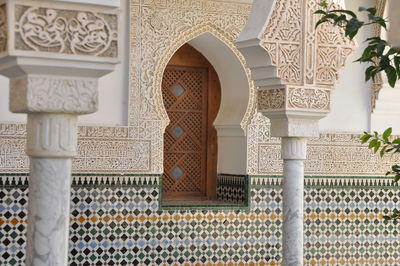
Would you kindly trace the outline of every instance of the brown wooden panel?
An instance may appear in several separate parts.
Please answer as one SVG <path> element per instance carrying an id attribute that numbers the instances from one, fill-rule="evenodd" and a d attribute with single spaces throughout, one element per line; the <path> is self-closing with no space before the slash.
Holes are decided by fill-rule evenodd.
<path id="1" fill-rule="evenodd" d="M 216 131 L 212 124 L 218 112 L 220 101 L 220 87 L 217 74 L 209 62 L 197 51 L 189 45 L 184 45 L 177 52 L 171 60 L 164 73 L 162 87 L 164 103 L 171 121 L 166 130 L 164 137 L 164 185 L 163 190 L 165 199 L 201 199 L 216 199 L 217 138 Z"/>

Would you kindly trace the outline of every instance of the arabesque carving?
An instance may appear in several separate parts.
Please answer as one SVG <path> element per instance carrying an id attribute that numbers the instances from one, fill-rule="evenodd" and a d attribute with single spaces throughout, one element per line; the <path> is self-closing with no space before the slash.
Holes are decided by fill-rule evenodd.
<path id="1" fill-rule="evenodd" d="M 289 87 L 288 98 L 288 108 L 308 109 L 325 110 L 329 110 L 330 104 L 330 91 L 328 90 L 318 89 L 296 88 Z"/>
<path id="2" fill-rule="evenodd" d="M 278 89 L 258 90 L 258 109 L 267 110 L 272 110 L 285 108 L 286 98 L 286 89 L 282 88 Z"/>
<path id="3" fill-rule="evenodd" d="M 277 78 L 280 78 L 285 85 L 294 87 L 301 86 L 301 89 L 289 89 L 286 106 L 289 108 L 322 110 L 329 111 L 329 93 L 323 89 L 329 89 L 333 88 L 338 76 L 339 69 L 344 66 L 347 57 L 353 50 L 356 44 L 345 37 L 343 30 L 328 23 L 323 24 L 316 29 L 315 25 L 319 17 L 313 13 L 319 8 L 318 1 L 294 0 L 276 0 L 274 7 L 262 34 L 260 35 L 261 44 L 267 51 L 271 59 L 272 65 L 277 67 Z M 261 108 L 262 111 L 273 110 L 270 108 Z M 262 90 L 269 90 L 269 88 L 259 88 Z M 259 97 L 264 95 L 264 93 L 259 93 Z M 265 102 L 264 98 L 258 101 Z"/>
<path id="4" fill-rule="evenodd" d="M 20 79 L 12 79 L 10 82 L 10 94 L 11 96 L 10 109 L 15 112 L 36 112 L 59 113 L 90 113 L 97 110 L 98 101 L 97 80 L 93 79 L 69 79 L 62 77 L 38 76 L 28 76 Z"/>
<path id="5" fill-rule="evenodd" d="M 118 29 L 117 16 L 115 15 L 68 10 L 37 7 L 29 7 L 20 5 L 16 7 L 15 41 L 15 50 L 21 50 L 79 55 L 85 55 L 105 57 L 118 57 L 118 52 L 117 42 L 118 36 Z"/>

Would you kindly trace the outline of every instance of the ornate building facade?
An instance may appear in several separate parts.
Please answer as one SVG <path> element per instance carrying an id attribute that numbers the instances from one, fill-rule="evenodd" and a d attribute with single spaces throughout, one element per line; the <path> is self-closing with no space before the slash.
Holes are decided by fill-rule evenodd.
<path id="1" fill-rule="evenodd" d="M 400 255 L 397 238 L 399 225 L 383 222 L 382 216 L 396 209 L 400 191 L 384 174 L 397 158 L 379 158 L 360 143 L 359 138 L 363 131 L 373 130 L 392 118 L 393 113 L 375 114 L 371 102 L 379 101 L 379 93 L 370 93 L 372 85 L 362 83 L 364 66 L 351 64 L 362 50 L 362 43 L 349 41 L 339 29 L 326 25 L 315 30 L 317 0 L 266 1 L 257 8 L 252 6 L 263 1 L 237 0 L 141 0 L 105 1 L 74 0 L 56 1 L 0 0 L 0 72 L 9 78 L 0 80 L 4 88 L 0 94 L 2 99 L 10 98 L 10 106 L 1 100 L 0 115 L 0 265 L 65 265 L 65 260 L 39 263 L 47 255 L 56 257 L 65 250 L 69 265 L 277 265 L 282 263 L 282 226 L 283 222 L 282 193 L 283 159 L 287 159 L 280 139 L 308 138 L 304 160 L 304 265 L 397 265 Z M 71 215 L 58 214 L 64 225 L 53 238 L 68 238 L 67 244 L 52 252 L 52 238 L 45 233 L 40 234 L 40 220 L 28 227 L 28 192 L 39 204 L 29 212 L 47 216 L 46 209 L 57 208 L 57 195 L 64 193 L 64 210 Z M 220 91 L 220 100 L 210 101 L 213 91 L 205 89 L 194 64 L 190 65 L 177 54 L 186 44 L 201 54 L 216 72 Z M 215 130 L 215 159 L 187 159 L 197 151 L 208 152 L 192 147 L 210 141 L 211 130 Z M 202 192 L 201 185 L 216 193 L 176 200 L 165 200 L 165 192 Z M 71 191 L 58 191 L 54 184 L 65 186 L 72 182 Z M 219 105 L 212 120 L 207 115 L 212 105 Z M 355 9 L 362 1 L 345 1 L 349 8 Z M 215 163 L 214 181 L 210 181 L 208 170 Z M 99 104 L 99 113 L 77 119 L 78 115 L 95 112 Z M 41 250 L 34 245 L 27 249 L 27 240 L 45 247 Z M 206 109 L 202 120 L 196 116 L 203 105 Z M 24 116 L 12 114 L 8 110 L 28 114 L 27 124 Z M 170 146 L 179 155 L 166 156 Z M 203 122 L 211 129 L 195 130 Z M 45 132 L 62 132 L 54 139 Z M 166 79 L 167 68 L 171 67 L 171 78 Z M 189 121 L 182 117 L 192 112 Z M 45 170 L 51 164 L 53 172 Z M 367 30 L 362 35 L 373 34 Z"/>

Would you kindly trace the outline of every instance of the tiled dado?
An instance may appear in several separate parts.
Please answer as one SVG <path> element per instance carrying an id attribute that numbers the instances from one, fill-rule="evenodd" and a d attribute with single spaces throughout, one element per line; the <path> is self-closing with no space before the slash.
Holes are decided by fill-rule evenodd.
<path id="1" fill-rule="evenodd" d="M 278 265 L 281 261 L 281 222 L 282 224 L 280 177 L 250 176 L 250 210 L 171 210 L 167 211 L 159 209 L 159 176 L 144 176 L 76 175 L 72 186 L 70 244 L 70 265 L 154 265 L 161 264 L 196 265 L 240 264 L 249 265 Z M 381 216 L 394 210 L 397 206 L 400 194 L 400 187 L 391 185 L 391 179 L 364 177 L 307 177 L 305 182 L 306 186 L 305 203 L 305 265 L 397 265 L 400 260 L 399 224 L 382 222 Z M 27 214 L 27 175 L 2 175 L 0 186 L 0 265 L 24 265 L 25 241 Z"/>

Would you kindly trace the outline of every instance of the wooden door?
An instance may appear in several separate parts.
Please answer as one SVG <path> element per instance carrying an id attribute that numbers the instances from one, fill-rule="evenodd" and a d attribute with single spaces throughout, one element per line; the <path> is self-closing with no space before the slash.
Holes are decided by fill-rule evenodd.
<path id="1" fill-rule="evenodd" d="M 217 74 L 209 62 L 197 51 L 189 45 L 184 45 L 177 52 L 169 63 L 164 73 L 162 86 L 164 103 L 170 120 L 169 124 L 164 135 L 164 174 L 163 191 L 164 199 L 215 199 L 216 193 L 215 188 L 217 157 L 216 131 L 212 124 L 219 108 L 220 94 L 220 88 Z"/>

